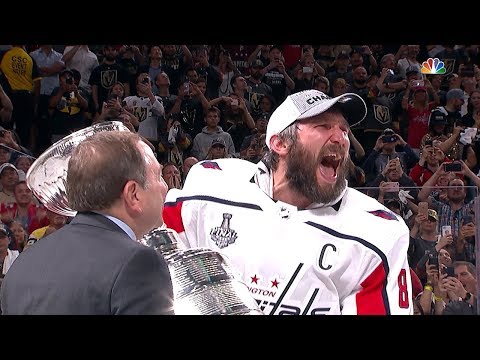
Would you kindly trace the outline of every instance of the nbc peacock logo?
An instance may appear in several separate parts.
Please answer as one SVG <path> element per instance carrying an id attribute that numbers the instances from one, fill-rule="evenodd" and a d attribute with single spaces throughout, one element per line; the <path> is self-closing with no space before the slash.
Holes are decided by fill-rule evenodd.
<path id="1" fill-rule="evenodd" d="M 428 60 L 423 62 L 422 64 L 421 71 L 422 74 L 445 74 L 446 70 L 444 62 L 439 60 L 438 58 L 429 58 Z"/>

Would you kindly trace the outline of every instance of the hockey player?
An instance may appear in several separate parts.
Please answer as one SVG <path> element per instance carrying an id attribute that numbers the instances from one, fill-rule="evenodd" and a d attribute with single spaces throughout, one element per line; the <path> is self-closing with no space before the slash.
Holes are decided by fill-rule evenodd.
<path id="1" fill-rule="evenodd" d="M 179 233 L 187 247 L 206 247 L 222 252 L 238 272 L 265 314 L 380 314 L 412 314 L 410 269 L 406 258 L 410 232 L 403 220 L 374 199 L 348 186 L 345 176 L 349 150 L 348 127 L 362 121 L 366 113 L 365 102 L 357 94 L 347 93 L 333 99 L 318 90 L 307 90 L 290 95 L 273 113 L 268 124 L 266 136 L 267 153 L 262 161 L 257 164 L 238 159 L 222 159 L 200 162 L 192 167 L 182 190 L 173 189 L 168 192 L 163 214 L 165 224 Z"/>

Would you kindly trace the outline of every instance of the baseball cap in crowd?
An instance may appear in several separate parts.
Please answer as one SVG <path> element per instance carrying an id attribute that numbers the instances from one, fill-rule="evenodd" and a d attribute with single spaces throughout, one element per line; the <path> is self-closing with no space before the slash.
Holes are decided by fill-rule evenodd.
<path id="1" fill-rule="evenodd" d="M 262 119 L 268 121 L 270 117 L 270 113 L 266 112 L 258 111 L 259 112 L 254 112 L 254 114 L 252 114 L 252 117 L 255 121 L 258 120 Z"/>
<path id="2" fill-rule="evenodd" d="M 350 59 L 350 57 L 346 51 L 340 51 L 337 55 L 337 59 L 339 60 L 344 59 Z"/>
<path id="3" fill-rule="evenodd" d="M 390 198 L 392 199 L 387 199 L 385 202 L 385 206 L 392 211 L 396 212 L 393 210 L 395 209 L 399 210 L 399 211 L 401 214 L 403 210 L 403 206 L 401 202 L 398 198 Z"/>
<path id="4" fill-rule="evenodd" d="M 278 134 L 290 125 L 296 121 L 318 115 L 328 110 L 334 105 L 338 103 L 350 126 L 360 123 L 365 117 L 367 112 L 366 105 L 362 98 L 358 95 L 354 93 L 345 93 L 337 97 L 332 98 L 322 92 L 315 90 L 305 90 L 289 95 L 284 101 L 271 115 L 268 123 L 266 135 L 266 144 L 270 149 L 270 140 L 272 136 Z"/>
<path id="5" fill-rule="evenodd" d="M 26 242 L 25 245 L 24 250 L 30 246 L 34 244 L 38 241 L 38 239 L 31 235 L 30 236 Z"/>
<path id="6" fill-rule="evenodd" d="M 7 162 L 7 163 L 2 164 L 0 167 L 0 175 L 1 175 L 4 169 L 8 167 L 9 167 L 15 170 L 15 172 L 16 170 L 18 175 L 18 169 L 12 164 Z"/>
<path id="7" fill-rule="evenodd" d="M 448 101 L 452 99 L 460 99 L 465 100 L 465 98 L 464 91 L 461 89 L 451 89 L 447 92 L 446 96 L 446 100 Z"/>
<path id="8" fill-rule="evenodd" d="M 428 209 L 428 216 L 429 218 L 433 218 L 436 221 L 438 221 L 438 216 L 437 212 L 433 209 Z"/>
<path id="9" fill-rule="evenodd" d="M 0 237 L 4 237 L 4 236 L 8 237 L 10 243 L 12 239 L 12 231 L 4 224 L 0 224 Z"/>
<path id="10" fill-rule="evenodd" d="M 407 77 L 408 76 L 412 74 L 419 74 L 420 72 L 418 68 L 414 66 L 411 66 L 407 67 L 407 68 L 405 73 Z"/>
<path id="11" fill-rule="evenodd" d="M 250 66 L 253 68 L 257 68 L 258 67 L 262 68 L 264 67 L 263 62 L 259 59 L 257 59 L 253 61 Z"/>
<path id="12" fill-rule="evenodd" d="M 350 52 L 350 56 L 351 56 L 356 53 L 363 54 L 362 48 L 358 46 L 355 46 L 355 48 L 354 46 Z"/>
<path id="13" fill-rule="evenodd" d="M 224 140 L 220 138 L 217 138 L 212 141 L 211 147 L 214 147 L 216 145 L 220 145 L 224 147 L 226 147 L 225 141 Z"/>
<path id="14" fill-rule="evenodd" d="M 385 143 L 393 143 L 397 141 L 398 139 L 397 135 L 394 130 L 390 129 L 391 128 L 387 128 L 383 130 L 382 135 L 382 141 Z"/>
<path id="15" fill-rule="evenodd" d="M 0 236 L 7 236 L 9 235 L 5 225 L 4 224 L 0 224 Z"/>
<path id="16" fill-rule="evenodd" d="M 345 51 L 340 51 L 337 55 L 336 59 L 348 59 L 350 58 L 348 53 Z"/>
<path id="17" fill-rule="evenodd" d="M 431 113 L 429 119 L 429 126 L 432 125 L 446 125 L 447 123 L 447 112 L 442 108 L 435 108 Z"/>
<path id="18" fill-rule="evenodd" d="M 61 77 L 67 75 L 67 74 L 70 75 L 71 78 L 74 78 L 74 74 L 71 70 L 67 69 L 64 70 L 59 73 L 59 77 Z"/>

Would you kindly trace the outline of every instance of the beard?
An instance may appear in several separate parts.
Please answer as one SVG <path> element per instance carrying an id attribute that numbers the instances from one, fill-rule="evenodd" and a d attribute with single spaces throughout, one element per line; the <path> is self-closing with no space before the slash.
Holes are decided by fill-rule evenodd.
<path id="1" fill-rule="evenodd" d="M 367 79 L 356 79 L 353 81 L 359 85 L 365 85 L 367 83 Z"/>
<path id="2" fill-rule="evenodd" d="M 107 61 L 111 62 L 115 60 L 116 58 L 115 56 L 108 54 L 110 55 L 106 55 L 105 58 Z"/>
<path id="3" fill-rule="evenodd" d="M 325 184 L 319 185 L 317 179 L 317 171 L 324 156 L 330 153 L 345 153 L 344 147 L 339 145 L 334 145 L 324 146 L 316 156 L 308 150 L 301 144 L 297 142 L 293 144 L 290 151 L 287 156 L 286 161 L 287 169 L 285 175 L 293 189 L 313 203 L 319 203 L 326 204 L 335 201 L 342 193 L 346 186 L 345 176 L 348 170 L 348 156 L 342 159 L 336 170 L 337 180 L 332 184 Z"/>

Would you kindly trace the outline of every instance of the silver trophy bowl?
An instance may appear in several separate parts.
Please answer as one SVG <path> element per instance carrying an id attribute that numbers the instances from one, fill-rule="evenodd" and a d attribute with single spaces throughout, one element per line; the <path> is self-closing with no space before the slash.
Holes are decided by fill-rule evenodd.
<path id="1" fill-rule="evenodd" d="M 26 175 L 27 184 L 34 194 L 47 209 L 58 214 L 71 217 L 75 216 L 76 212 L 69 207 L 66 195 L 66 179 L 68 168 L 68 162 L 74 148 L 81 142 L 88 137 L 96 133 L 115 130 L 120 131 L 130 131 L 123 123 L 116 121 L 109 121 L 96 124 L 73 133 L 54 143 L 33 162 Z"/>
<path id="2" fill-rule="evenodd" d="M 174 230 L 166 228 L 157 228 L 145 235 L 139 242 L 160 252 L 167 262 L 170 272 L 174 293 L 174 310 L 176 315 L 263 315 L 256 301 L 250 294 L 246 285 L 237 278 L 227 260 L 218 252 L 204 248 L 198 248 L 183 250 L 179 248 L 178 234 Z"/>

